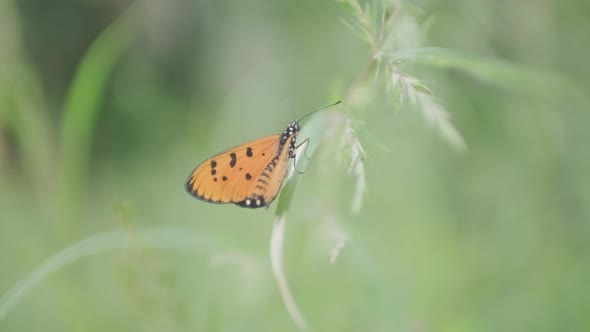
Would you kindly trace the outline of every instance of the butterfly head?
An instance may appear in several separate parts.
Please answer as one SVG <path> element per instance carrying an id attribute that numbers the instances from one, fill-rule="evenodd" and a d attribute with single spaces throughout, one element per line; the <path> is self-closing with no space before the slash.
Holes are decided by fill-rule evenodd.
<path id="1" fill-rule="evenodd" d="M 293 133 L 299 132 L 301 128 L 298 122 L 297 121 L 293 121 L 288 127 L 288 131 L 289 130 Z"/>
<path id="2" fill-rule="evenodd" d="M 281 144 L 285 144 L 286 141 L 292 136 L 299 132 L 301 128 L 298 122 L 294 121 L 285 129 L 281 136 Z"/>

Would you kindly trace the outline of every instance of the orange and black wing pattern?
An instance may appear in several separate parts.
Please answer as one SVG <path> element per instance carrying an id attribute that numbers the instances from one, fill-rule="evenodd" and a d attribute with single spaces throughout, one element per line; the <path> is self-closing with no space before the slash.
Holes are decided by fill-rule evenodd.
<path id="1" fill-rule="evenodd" d="M 296 134 L 300 128 L 297 122 L 292 122 L 283 133 L 269 136 L 250 141 L 213 156 L 196 167 L 186 181 L 185 188 L 189 194 L 201 200 L 216 203 L 233 203 L 243 207 L 256 208 L 267 206 L 275 199 L 279 192 L 286 174 L 289 158 L 293 158 L 296 141 Z"/>

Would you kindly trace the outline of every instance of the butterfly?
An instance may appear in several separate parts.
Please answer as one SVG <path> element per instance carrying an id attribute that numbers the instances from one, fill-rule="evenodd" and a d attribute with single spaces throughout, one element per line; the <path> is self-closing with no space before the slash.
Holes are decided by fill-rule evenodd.
<path id="1" fill-rule="evenodd" d="M 299 122 L 304 118 L 320 110 L 341 103 L 340 101 L 321 108 L 289 124 L 282 133 L 259 138 L 234 147 L 213 156 L 203 162 L 194 169 L 185 182 L 185 189 L 192 196 L 201 200 L 213 203 L 232 203 L 242 207 L 253 208 L 265 207 L 272 203 L 279 193 L 286 175 L 289 160 L 296 158 L 295 150 L 299 147 L 296 142 L 297 134 L 301 128 Z"/>

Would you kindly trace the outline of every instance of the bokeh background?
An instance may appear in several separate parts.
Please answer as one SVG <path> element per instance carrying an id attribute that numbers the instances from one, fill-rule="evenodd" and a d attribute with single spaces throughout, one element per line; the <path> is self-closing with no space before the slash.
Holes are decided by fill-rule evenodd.
<path id="1" fill-rule="evenodd" d="M 395 1 L 401 23 L 396 33 L 396 47 L 437 46 L 460 50 L 479 58 L 478 67 L 494 78 L 498 60 L 530 74 L 526 80 L 486 80 L 460 68 L 410 64 L 403 69 L 424 82 L 448 111 L 470 150 L 459 154 L 414 110 L 396 105 L 379 79 L 367 85 L 366 98 L 347 104 L 346 92 L 371 60 L 371 49 L 341 21 L 355 22 L 352 8 L 336 1 L 227 1 L 7 0 L 0 2 L 0 313 L 0 331 L 297 331 L 284 306 L 270 268 L 268 248 L 276 203 L 268 209 L 250 210 L 198 202 L 184 192 L 183 181 L 194 166 L 214 153 L 249 139 L 282 131 L 289 122 L 341 97 L 366 152 L 365 170 L 368 191 L 359 215 L 349 212 L 355 188 L 345 169 L 327 159 L 312 160 L 289 207 L 284 266 L 295 298 L 312 329 L 321 331 L 590 331 L 590 114 L 586 98 L 590 76 L 590 3 L 582 0 L 463 1 Z M 330 265 L 330 251 L 344 235 L 349 240 L 336 261 Z M 35 286 L 27 285 L 32 271 L 38 271 Z M 49 259 L 52 263 L 44 273 L 36 270 Z"/>

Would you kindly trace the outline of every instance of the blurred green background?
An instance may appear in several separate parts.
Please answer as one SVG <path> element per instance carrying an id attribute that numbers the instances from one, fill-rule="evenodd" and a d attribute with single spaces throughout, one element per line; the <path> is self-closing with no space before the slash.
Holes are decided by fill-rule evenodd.
<path id="1" fill-rule="evenodd" d="M 0 304 L 0 331 L 297 331 L 282 302 L 270 268 L 268 249 L 276 202 L 268 209 L 252 210 L 200 202 L 185 193 L 182 184 L 191 169 L 214 153 L 249 139 L 281 132 L 290 121 L 339 98 L 347 98 L 346 91 L 371 60 L 371 51 L 342 21 L 355 22 L 351 7 L 332 1 L 228 1 L 6 0 L 0 3 Z M 345 106 L 368 156 L 365 163 L 368 192 L 359 216 L 349 213 L 355 182 L 329 160 L 313 158 L 288 211 L 285 266 L 292 292 L 311 328 L 320 331 L 590 331 L 590 114 L 586 97 L 590 75 L 590 3 L 580 0 L 469 1 L 399 1 L 394 6 L 403 14 L 395 36 L 398 49 L 426 46 L 448 47 L 476 55 L 490 78 L 496 73 L 494 57 L 530 74 L 524 81 L 487 80 L 452 66 L 410 65 L 403 70 L 421 79 L 446 109 L 469 146 L 469 153 L 456 153 L 416 111 L 393 105 L 382 82 L 367 83 L 369 98 Z M 67 257 L 59 256 L 55 273 L 43 274 L 35 288 L 23 286 L 31 272 L 64 248 L 74 245 Z M 340 233 L 350 239 L 334 264 L 328 260 Z M 29 291 L 19 297 L 13 291 L 18 283 Z"/>

